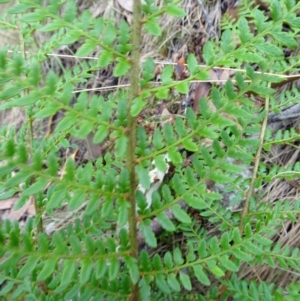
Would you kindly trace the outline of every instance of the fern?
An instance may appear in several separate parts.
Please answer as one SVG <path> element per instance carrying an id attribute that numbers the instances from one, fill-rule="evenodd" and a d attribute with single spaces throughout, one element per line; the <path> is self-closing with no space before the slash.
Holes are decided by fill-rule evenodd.
<path id="1" fill-rule="evenodd" d="M 22 46 L 9 53 L 5 47 L 0 52 L 0 110 L 21 107 L 26 111 L 26 122 L 19 130 L 3 127 L 0 134 L 0 198 L 5 199 L 18 194 L 17 208 L 21 208 L 30 198 L 34 203 L 37 215 L 21 227 L 18 222 L 3 221 L 0 233 L 0 282 L 2 287 L 0 295 L 3 300 L 227 300 L 283 300 L 283 289 L 269 283 L 239 279 L 239 271 L 246 266 L 265 266 L 300 272 L 298 248 L 283 247 L 272 241 L 283 221 L 297 222 L 300 202 L 263 203 L 255 189 L 277 177 L 298 176 L 299 164 L 283 169 L 273 165 L 268 171 L 261 157 L 262 150 L 270 151 L 272 145 L 292 144 L 300 137 L 294 128 L 274 134 L 267 129 L 268 113 L 278 113 L 287 106 L 298 102 L 299 94 L 296 90 L 282 92 L 278 100 L 274 87 L 284 79 L 286 73 L 297 70 L 298 62 L 294 59 L 285 59 L 283 49 L 296 49 L 300 23 L 299 12 L 300 4 L 292 0 L 272 1 L 268 18 L 256 7 L 252 9 L 244 2 L 238 22 L 223 20 L 224 29 L 220 41 L 208 40 L 203 48 L 204 67 L 200 67 L 194 53 L 187 56 L 187 77 L 177 82 L 173 78 L 173 66 L 164 66 L 160 84 L 154 84 L 155 61 L 149 56 L 140 67 L 140 48 L 142 29 L 155 36 L 161 35 L 159 19 L 165 14 L 177 17 L 185 17 L 185 10 L 178 6 L 179 1 L 167 1 L 158 6 L 152 1 L 134 1 L 132 27 L 123 20 L 116 25 L 112 20 L 101 18 L 92 19 L 90 11 L 84 11 L 78 18 L 76 3 L 72 1 L 51 1 L 46 6 L 37 0 L 21 0 L 4 14 L 1 23 L 4 28 L 19 28 Z M 187 107 L 185 115 L 176 117 L 171 121 L 149 126 L 145 110 L 175 95 L 184 95 L 189 92 L 191 81 L 205 81 L 211 78 L 210 70 L 217 67 L 239 68 L 232 79 L 211 88 L 211 103 L 208 98 L 199 98 L 199 112 Z M 84 85 L 96 71 L 109 67 L 113 68 L 113 76 L 130 81 L 129 87 L 105 97 L 78 89 L 78 84 Z M 52 69 L 44 76 L 42 66 L 48 55 L 58 48 L 76 42 L 81 45 L 76 52 L 80 64 L 58 76 Z M 77 166 L 73 156 L 63 159 L 60 152 L 78 148 L 75 141 L 92 137 L 92 142 L 106 148 L 103 156 Z M 62 208 L 75 214 L 69 219 L 67 214 L 64 229 L 53 229 L 46 222 L 48 216 L 52 217 Z M 27 53 L 34 31 L 49 33 L 49 39 L 34 53 Z M 42 121 L 62 111 L 63 116 L 50 135 L 44 135 Z M 172 234 L 182 233 L 182 243 L 175 242 L 158 252 L 156 248 Z M 298 291 L 292 283 L 284 293 L 284 300 L 295 300 Z M 97 49 L 101 52 L 95 60 L 83 60 Z M 255 94 L 264 100 L 264 108 L 255 106 Z M 242 212 L 235 212 L 227 209 L 236 204 L 244 206 Z M 161 237 L 152 226 L 154 222 L 165 232 Z M 187 208 L 197 212 L 199 220 L 193 218 Z M 208 180 L 215 183 L 215 190 L 208 189 Z M 229 193 L 228 202 L 224 204 L 224 192 Z M 253 172 L 244 175 L 252 164 Z M 255 24 L 255 32 L 249 29 Z M 75 142 L 67 140 L 71 135 Z"/>

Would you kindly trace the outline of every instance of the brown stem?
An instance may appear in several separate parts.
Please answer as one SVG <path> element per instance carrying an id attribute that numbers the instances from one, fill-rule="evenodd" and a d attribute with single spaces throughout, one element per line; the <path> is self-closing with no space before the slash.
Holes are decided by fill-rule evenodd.
<path id="1" fill-rule="evenodd" d="M 27 119 L 29 126 L 29 147 L 31 156 L 33 159 L 33 141 L 34 137 L 33 124 L 33 119 L 32 114 L 27 113 Z M 19 33 L 21 52 L 22 56 L 26 61 L 27 59 L 25 45 L 24 37 L 23 36 L 21 26 L 19 28 Z M 41 211 L 40 207 L 38 205 L 37 200 L 35 195 L 33 195 L 32 198 L 34 204 L 35 210 L 37 215 L 39 215 Z M 39 233 L 43 232 L 43 220 L 41 215 L 39 219 L 37 226 L 37 233 Z M 36 180 L 36 176 L 33 176 L 30 181 L 30 185 L 34 184 Z M 26 89 L 21 92 L 22 96 L 28 94 L 28 89 Z"/>
<path id="2" fill-rule="evenodd" d="M 136 157 L 135 153 L 136 145 L 136 130 L 137 126 L 136 117 L 132 117 L 130 114 L 130 109 L 133 101 L 139 94 L 139 80 L 140 68 L 139 64 L 140 60 L 141 28 L 140 22 L 141 18 L 141 4 L 140 0 L 134 0 L 133 7 L 133 18 L 131 39 L 132 47 L 132 58 L 131 63 L 130 84 L 131 84 L 129 92 L 130 98 L 128 106 L 128 128 L 127 135 L 128 139 L 127 156 L 127 166 L 130 176 L 130 189 L 127 200 L 130 204 L 130 211 L 128 223 L 129 223 L 129 237 L 131 246 L 132 256 L 138 260 L 138 234 L 137 227 L 136 206 L 135 197 L 137 182 L 135 170 L 136 164 Z M 140 296 L 139 289 L 138 284 L 132 284 L 132 294 L 129 300 L 136 301 L 140 301 Z"/>

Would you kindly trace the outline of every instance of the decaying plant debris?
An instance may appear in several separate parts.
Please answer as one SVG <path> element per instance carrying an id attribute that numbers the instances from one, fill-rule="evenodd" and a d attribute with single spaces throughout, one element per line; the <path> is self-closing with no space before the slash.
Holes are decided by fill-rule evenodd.
<path id="1" fill-rule="evenodd" d="M 142 47 L 142 60 L 151 57 L 160 64 L 174 64 L 174 73 L 180 81 L 184 76 L 184 61 L 179 59 L 184 58 L 190 53 L 194 53 L 199 63 L 203 63 L 202 48 L 205 42 L 210 39 L 218 39 L 220 35 L 220 22 L 230 14 L 234 18 L 238 19 L 238 14 L 236 10 L 236 3 L 228 1 L 211 1 L 207 3 L 200 0 L 184 0 L 181 5 L 187 13 L 187 17 L 180 19 L 176 19 L 166 16 L 159 22 L 163 30 L 161 37 L 154 37 L 144 33 Z M 224 81 L 231 77 L 233 73 L 223 69 L 212 71 L 211 82 L 203 83 L 192 83 L 189 95 L 184 97 L 174 94 L 170 103 L 162 102 L 157 108 L 150 107 L 143 113 L 140 122 L 150 121 L 149 131 L 151 131 L 151 122 L 152 118 L 160 119 L 162 115 L 168 115 L 168 121 L 176 114 L 183 114 L 185 106 L 192 106 L 196 112 L 198 108 L 197 102 L 200 97 L 209 98 L 211 86 Z M 114 78 L 111 66 L 94 74 L 86 83 L 78 85 L 77 90 L 87 89 L 90 95 L 96 93 L 107 97 L 109 93 L 114 93 L 128 83 L 128 78 Z M 256 192 L 264 202 L 276 202 L 276 200 L 288 200 L 292 202 L 299 197 L 300 182 L 296 180 L 287 180 L 283 178 L 267 183 Z M 114 18 L 118 23 L 122 20 L 131 23 L 131 11 L 123 2 L 109 0 L 90 6 L 90 1 L 77 1 L 79 14 L 85 9 L 90 9 L 93 13 L 93 17 L 104 16 Z M 93 53 L 89 58 L 75 58 L 75 54 L 80 45 L 76 43 L 70 47 L 58 48 L 55 54 L 49 54 L 49 58 L 44 67 L 45 75 L 50 69 L 61 75 L 64 69 L 71 69 L 76 65 L 80 65 L 82 61 L 97 58 L 98 52 Z M 280 113 L 272 113 L 269 117 L 269 126 L 273 133 L 282 130 L 299 127 L 300 106 L 296 104 L 288 107 Z M 282 166 L 294 165 L 300 158 L 298 145 L 288 145 L 273 146 L 271 154 L 263 159 L 267 167 L 275 163 Z M 90 160 L 104 154 L 109 145 L 109 141 L 100 146 L 91 145 L 91 141 L 75 141 L 79 146 L 79 153 L 76 158 L 79 164 L 86 160 Z M 267 280 L 283 286 L 290 282 L 290 275 L 286 272 L 286 277 L 277 278 L 276 273 L 270 273 L 268 268 L 260 268 L 256 270 L 251 270 L 246 267 L 240 276 Z M 282 228 L 274 240 L 284 245 L 295 246 L 299 245 L 298 231 L 299 223 L 287 222 Z M 0 125 L 9 124 L 19 127 L 25 120 L 22 110 L 18 109 L 12 109 L 9 115 L 0 115 Z M 291 81 L 287 80 L 287 82 L 277 86 L 278 92 L 300 86 L 300 80 L 296 77 Z M 51 117 L 49 124 L 43 125 L 37 124 L 50 134 L 59 120 L 60 115 Z M 38 43 L 44 43 L 47 39 L 46 35 L 38 33 L 36 39 Z M 292 53 L 288 53 L 288 57 L 299 56 L 300 47 Z M 210 233 L 217 232 L 212 225 L 205 225 Z M 262 9 L 268 9 L 267 5 L 262 5 Z M 71 222 L 72 216 L 65 223 Z M 258 99 L 258 106 L 262 100 Z M 59 226 L 64 226 L 58 221 Z M 165 243 L 162 238 L 161 244 Z"/>

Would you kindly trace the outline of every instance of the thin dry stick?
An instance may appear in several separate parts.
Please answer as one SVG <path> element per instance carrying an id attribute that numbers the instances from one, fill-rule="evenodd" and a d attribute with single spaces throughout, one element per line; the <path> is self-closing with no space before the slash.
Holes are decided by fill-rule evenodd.
<path id="1" fill-rule="evenodd" d="M 249 210 L 250 200 L 254 192 L 255 183 L 259 166 L 261 158 L 262 149 L 263 149 L 265 135 L 267 127 L 268 122 L 269 104 L 270 98 L 268 95 L 265 100 L 265 110 L 266 114 L 263 121 L 260 136 L 260 142 L 255 158 L 253 172 L 251 182 L 246 196 L 246 200 L 244 206 L 241 217 L 240 225 L 239 229 L 242 236 L 244 229 L 244 221 L 247 215 Z M 268 86 L 269 88 L 271 84 L 269 82 Z"/>
<path id="2" fill-rule="evenodd" d="M 260 135 L 260 143 L 257 151 L 255 157 L 253 172 L 251 180 L 250 186 L 247 192 L 246 199 L 241 216 L 240 227 L 239 225 L 240 234 L 242 237 L 244 230 L 244 222 L 246 217 L 247 217 L 249 210 L 250 200 L 253 195 L 254 191 L 255 183 L 259 166 L 261 158 L 262 149 L 263 149 L 265 135 L 267 127 L 268 121 L 269 104 L 270 98 L 268 95 L 265 100 L 265 110 L 266 114 L 262 124 L 262 129 Z M 221 299 L 226 290 L 226 286 L 225 285 L 221 285 L 219 292 L 219 300 Z M 227 271 L 225 277 L 226 280 L 230 279 L 231 275 L 232 275 L 232 271 Z M 269 82 L 268 86 L 272 85 Z"/>
<path id="3" fill-rule="evenodd" d="M 92 91 L 110 90 L 119 89 L 127 87 L 130 87 L 130 84 L 125 84 L 121 85 L 117 85 L 104 87 L 95 88 L 83 89 L 73 91 L 72 93 L 76 93 Z M 190 83 L 225 83 L 228 81 L 226 80 L 191 80 Z M 154 84 L 161 85 L 161 82 L 150 82 L 148 83 Z M 251 83 L 251 80 L 247 80 L 243 81 L 246 82 Z M 237 82 L 234 80 L 230 80 L 234 83 Z M 178 82 L 180 81 L 174 81 L 174 83 Z"/>
<path id="4" fill-rule="evenodd" d="M 282 113 L 279 114 L 273 113 L 269 115 L 268 120 L 269 123 L 279 121 L 281 121 L 294 118 L 298 118 L 300 115 L 300 104 L 296 104 L 282 110 Z"/>
<path id="5" fill-rule="evenodd" d="M 290 79 L 295 79 L 300 78 L 299 74 L 287 75 L 272 73 L 267 73 L 258 71 L 254 71 L 255 74 L 263 74 L 273 76 L 287 80 Z M 78 57 L 80 56 L 61 54 L 51 53 L 45 55 L 50 56 L 59 57 L 76 59 L 80 60 L 81 59 L 98 60 L 98 57 Z M 216 66 L 212 69 L 225 70 L 227 70 L 237 72 L 241 72 L 245 74 L 246 70 L 242 69 L 226 67 L 220 67 Z M 166 61 L 162 61 L 154 60 L 155 65 L 156 64 L 167 65 L 177 65 L 177 63 L 174 63 Z M 208 66 L 201 64 L 196 65 L 202 68 L 206 68 Z M 9 54 L 14 52 L 12 50 L 8 50 Z M 30 52 L 26 51 L 24 52 L 27 54 L 31 54 Z M 140 61 L 146 61 L 146 58 L 144 58 L 144 59 Z M 183 65 L 187 66 L 187 63 Z"/>

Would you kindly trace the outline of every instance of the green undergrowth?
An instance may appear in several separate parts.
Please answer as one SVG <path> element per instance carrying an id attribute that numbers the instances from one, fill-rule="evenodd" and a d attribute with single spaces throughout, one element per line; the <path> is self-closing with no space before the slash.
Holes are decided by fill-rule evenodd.
<path id="1" fill-rule="evenodd" d="M 150 0 L 142 4 L 135 0 L 132 25 L 99 17 L 93 20 L 89 11 L 85 11 L 78 17 L 75 1 L 59 1 L 19 0 L 1 19 L 1 28 L 19 30 L 22 44 L 8 53 L 8 47 L 0 50 L 0 110 L 23 107 L 27 120 L 19 130 L 4 126 L 0 132 L 0 199 L 5 200 L 15 195 L 19 197 L 14 208 L 21 208 L 29 199 L 35 204 L 36 214 L 21 229 L 18 222 L 5 220 L 1 223 L 0 240 L 0 300 L 218 300 L 298 300 L 299 288 L 295 280 L 284 287 L 257 279 L 238 279 L 241 266 L 265 266 L 271 271 L 278 268 L 298 274 L 300 270 L 299 249 L 274 243 L 272 239 L 287 220 L 297 222 L 300 209 L 300 200 L 264 203 L 254 191 L 277 178 L 295 179 L 299 177 L 299 164 L 289 167 L 287 171 L 277 165 L 267 169 L 261 162 L 261 153 L 271 151 L 273 145 L 291 144 L 300 138 L 295 128 L 273 134 L 267 127 L 268 114 L 299 102 L 299 91 L 286 91 L 277 96 L 275 87 L 284 79 L 282 75 L 299 70 L 299 57 L 286 58 L 284 54 L 298 47 L 300 22 L 300 3 L 292 0 L 270 1 L 269 15 L 244 3 L 237 23 L 223 19 L 223 30 L 219 41 L 211 39 L 204 45 L 202 56 L 206 67 L 199 67 L 195 54 L 189 53 L 186 59 L 189 76 L 180 81 L 174 80 L 172 65 L 163 68 L 159 85 L 152 83 L 155 77 L 155 64 L 151 56 L 140 64 L 140 43 L 142 34 L 161 35 L 158 19 L 165 14 L 178 18 L 185 18 L 187 8 L 180 8 L 180 1 L 165 1 L 161 10 Z M 191 81 L 206 81 L 210 79 L 209 71 L 216 67 L 229 67 L 237 70 L 223 85 L 214 85 L 208 98 L 199 98 L 199 112 L 188 107 L 184 116 L 174 116 L 171 122 L 158 122 L 149 132 L 149 120 L 143 120 L 144 109 L 156 106 L 176 93 L 182 95 L 189 94 Z M 114 77 L 129 76 L 130 87 L 122 93 L 113 93 L 107 98 L 86 92 L 78 92 L 77 85 L 83 85 L 95 71 L 114 65 Z M 42 67 L 49 53 L 55 53 L 57 48 L 81 42 L 75 56 L 88 57 L 96 48 L 101 50 L 97 60 L 83 60 L 71 70 L 66 70 L 60 77 L 51 69 L 44 77 Z M 95 144 L 111 143 L 104 154 L 95 161 L 77 165 L 72 156 L 63 159 L 60 154 L 71 148 L 68 137 L 86 139 L 91 133 Z M 65 228 L 46 233 L 45 214 L 50 216 L 63 205 L 70 211 L 81 209 L 79 218 L 66 222 Z M 59 112 L 65 113 L 50 136 L 37 135 L 33 126 L 37 120 L 45 120 Z M 239 212 L 228 210 L 222 203 L 222 192 L 207 189 L 207 181 L 212 181 L 234 195 L 234 203 L 243 205 Z M 158 236 L 152 227 L 154 220 L 163 230 L 166 236 L 181 234 L 181 240 L 153 254 L 151 250 L 158 247 Z M 47 32 L 51 37 L 34 53 L 27 53 L 34 31 Z M 157 179 L 151 179 L 150 170 L 169 175 L 154 189 Z M 241 176 L 245 169 L 252 169 L 252 178 Z M 213 226 L 216 230 L 210 233 L 205 225 Z M 190 211 L 198 213 L 197 220 Z"/>

